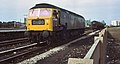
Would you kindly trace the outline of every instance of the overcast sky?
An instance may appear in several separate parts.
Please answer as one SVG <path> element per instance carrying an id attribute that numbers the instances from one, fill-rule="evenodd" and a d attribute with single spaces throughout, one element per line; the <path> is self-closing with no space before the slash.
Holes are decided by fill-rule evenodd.
<path id="1" fill-rule="evenodd" d="M 1 0 L 0 3 L 0 20 L 3 21 L 12 21 L 12 20 L 24 22 L 23 21 L 24 14 L 25 16 L 28 12 L 29 8 L 33 7 L 35 4 L 42 3 L 48 3 L 53 4 L 57 6 L 71 11 L 81 15 L 87 20 L 91 19 L 92 20 L 96 20 L 100 21 L 104 20 L 107 24 L 110 24 L 112 20 L 120 20 L 120 0 L 8 0 L 10 1 L 6 0 Z"/>

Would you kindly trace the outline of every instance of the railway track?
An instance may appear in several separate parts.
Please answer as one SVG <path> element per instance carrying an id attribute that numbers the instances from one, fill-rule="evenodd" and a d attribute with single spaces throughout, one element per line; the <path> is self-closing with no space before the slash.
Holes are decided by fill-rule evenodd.
<path id="1" fill-rule="evenodd" d="M 1 51 L 0 54 L 0 63 L 3 62 L 5 62 L 6 61 L 14 58 L 25 54 L 31 52 L 29 51 L 36 48 L 34 46 L 38 45 L 36 44 L 38 43 L 34 43 L 29 45 L 16 48 L 4 51 Z"/>
<path id="2" fill-rule="evenodd" d="M 0 63 L 3 64 L 7 64 L 5 63 L 9 64 L 13 63 L 17 63 L 24 60 L 28 58 L 31 58 L 29 57 L 25 58 L 25 56 L 29 56 L 29 54 L 32 58 L 32 54 L 34 57 L 34 55 L 41 54 L 44 52 L 49 50 L 53 48 L 62 45 L 60 44 L 55 45 L 57 44 L 49 46 L 38 46 L 37 43 L 30 43 L 32 44 L 28 44 L 23 46 L 16 47 L 11 49 L 5 49 L 7 50 L 0 51 Z M 14 44 L 14 43 L 9 43 L 11 42 L 15 42 L 16 45 L 16 42 L 17 41 L 22 41 L 22 40 L 25 42 L 23 43 L 28 42 L 23 40 L 28 40 L 26 39 L 28 38 L 22 38 L 24 39 L 19 39 L 13 40 L 1 42 L 0 43 L 1 47 L 3 44 L 4 46 L 8 45 L 6 46 Z M 17 58 L 20 60 L 17 61 L 13 59 L 15 59 Z M 86 36 L 88 33 L 84 34 L 82 35 L 85 36 Z M 19 56 L 21 58 L 22 56 L 22 59 L 19 59 Z M 90 35 L 91 35 L 93 34 L 88 34 Z"/>
<path id="3" fill-rule="evenodd" d="M 16 48 L 3 51 L 0 52 L 0 64 L 13 64 L 18 62 L 24 58 L 24 56 L 28 56 L 32 53 L 37 51 L 40 50 L 40 51 L 43 50 L 41 53 L 45 51 L 46 48 L 47 50 L 48 46 L 38 46 L 37 43 L 32 43 L 34 44 L 31 44 L 24 46 Z M 18 61 L 13 59 L 17 59 L 16 58 L 20 59 Z M 19 58 L 23 57 L 22 58 L 22 59 Z"/>
<path id="4" fill-rule="evenodd" d="M 1 45 L 12 44 L 14 44 L 10 42 L 12 42 L 24 40 L 29 39 L 27 38 L 18 38 L 20 39 L 9 40 L 5 41 L 1 41 L 0 44 Z"/>
<path id="5" fill-rule="evenodd" d="M 23 52 L 24 52 L 28 50 L 34 49 L 36 47 L 32 47 L 38 44 L 36 43 L 31 44 L 28 40 L 28 38 L 21 38 L 19 39 L 9 40 L 0 42 L 0 63 L 8 60 L 21 55 L 25 54 L 26 53 L 21 54 L 18 53 Z M 27 53 L 29 52 L 25 52 Z"/>
<path id="6" fill-rule="evenodd" d="M 25 55 L 33 52 L 39 49 L 40 50 L 41 50 L 45 47 L 44 46 L 39 46 L 38 47 L 37 43 L 33 43 L 29 42 L 28 38 L 19 38 L 21 39 L 17 39 L 5 41 L 0 42 L 0 47 L 1 45 L 0 50 L 0 64 L 9 64 L 10 61 L 10 64 L 15 62 L 12 60 L 15 58 L 17 58 L 22 56 L 26 56 Z M 45 48 L 46 47 L 47 47 L 46 45 Z"/>
<path id="7" fill-rule="evenodd" d="M 29 38 L 18 38 L 20 39 L 9 40 L 0 42 L 0 51 L 2 51 L 14 48 L 26 45 L 30 44 L 29 40 L 27 39 Z M 26 42 L 26 43 L 25 44 L 25 42 Z"/>
<path id="8" fill-rule="evenodd" d="M 91 36 L 92 36 L 98 32 L 100 31 L 97 31 L 93 33 L 89 33 L 85 34 L 81 37 L 73 40 L 67 43 L 57 46 L 53 47 L 47 51 L 38 55 L 31 58 L 23 61 L 17 64 L 26 64 L 24 63 L 32 64 L 33 63 L 34 64 L 40 60 L 42 60 L 46 58 L 53 56 L 51 55 L 56 55 L 59 51 L 64 50 L 67 48 L 69 48 L 67 47 L 74 43 L 80 40 L 87 39 L 87 38 L 91 38 Z M 44 61 L 43 64 L 47 64 L 47 62 L 45 63 Z M 58 58 L 57 56 L 56 60 Z M 49 63 L 51 64 L 53 62 Z M 41 63 L 40 62 L 40 64 L 41 64 Z"/>

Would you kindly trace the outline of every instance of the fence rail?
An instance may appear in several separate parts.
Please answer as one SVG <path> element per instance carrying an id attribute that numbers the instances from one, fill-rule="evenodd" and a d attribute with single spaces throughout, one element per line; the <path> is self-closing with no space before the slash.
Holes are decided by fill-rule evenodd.
<path id="1" fill-rule="evenodd" d="M 106 53 L 106 49 L 107 35 L 107 28 L 103 29 L 100 33 L 99 31 L 99 36 L 95 36 L 94 39 L 94 43 L 83 59 L 79 58 L 69 58 L 68 63 L 69 64 L 106 64 L 105 61 Z"/>

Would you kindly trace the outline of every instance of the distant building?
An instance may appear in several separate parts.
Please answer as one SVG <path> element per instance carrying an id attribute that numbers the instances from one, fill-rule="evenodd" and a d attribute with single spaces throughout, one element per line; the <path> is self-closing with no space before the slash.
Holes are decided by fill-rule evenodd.
<path id="1" fill-rule="evenodd" d="M 120 26 L 120 20 L 115 20 L 111 22 L 111 25 L 114 26 Z"/>
<path id="2" fill-rule="evenodd" d="M 25 28 L 25 24 L 20 22 L 12 21 L 8 21 L 10 22 L 0 22 L 0 28 Z"/>

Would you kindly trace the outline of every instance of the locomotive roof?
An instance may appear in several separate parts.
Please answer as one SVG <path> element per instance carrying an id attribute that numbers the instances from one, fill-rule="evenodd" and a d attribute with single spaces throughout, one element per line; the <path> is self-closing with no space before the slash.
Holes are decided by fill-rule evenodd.
<path id="1" fill-rule="evenodd" d="M 101 23 L 101 22 L 94 20 L 95 21 L 91 21 L 94 22 Z"/>
<path id="2" fill-rule="evenodd" d="M 39 3 L 41 4 L 37 4 L 33 7 L 30 9 L 41 8 L 54 8 L 59 9 L 65 11 L 66 11 L 73 14 L 78 16 L 84 18 L 84 17 L 73 12 L 66 10 L 62 8 L 58 7 L 57 6 L 46 3 Z"/>
<path id="3" fill-rule="evenodd" d="M 92 23 L 96 23 L 103 24 L 103 23 L 95 20 L 93 21 L 92 22 Z"/>

